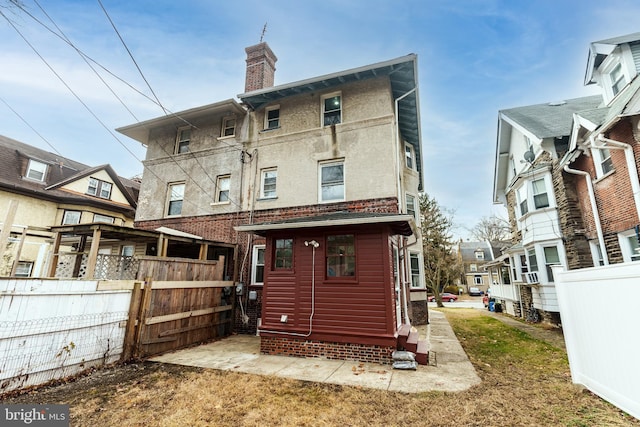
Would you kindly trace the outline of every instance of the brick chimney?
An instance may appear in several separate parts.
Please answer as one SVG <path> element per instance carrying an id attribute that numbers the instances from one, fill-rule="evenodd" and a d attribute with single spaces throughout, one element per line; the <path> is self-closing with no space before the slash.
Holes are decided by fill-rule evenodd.
<path id="1" fill-rule="evenodd" d="M 246 63 L 245 93 L 265 88 L 274 86 L 275 63 L 278 59 L 265 41 L 258 44 L 245 48 L 247 56 Z"/>

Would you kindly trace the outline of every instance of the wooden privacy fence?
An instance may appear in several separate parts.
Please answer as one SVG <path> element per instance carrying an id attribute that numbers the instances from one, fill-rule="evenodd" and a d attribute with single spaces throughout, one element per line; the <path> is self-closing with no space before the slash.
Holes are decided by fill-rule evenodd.
<path id="1" fill-rule="evenodd" d="M 232 329 L 233 295 L 234 282 L 222 280 L 225 259 L 221 256 L 218 262 L 147 257 L 141 259 L 139 271 L 147 275 L 143 285 L 139 282 L 135 283 L 132 295 L 127 328 L 125 338 L 123 359 L 141 358 L 186 347 L 194 344 L 229 335 Z"/>

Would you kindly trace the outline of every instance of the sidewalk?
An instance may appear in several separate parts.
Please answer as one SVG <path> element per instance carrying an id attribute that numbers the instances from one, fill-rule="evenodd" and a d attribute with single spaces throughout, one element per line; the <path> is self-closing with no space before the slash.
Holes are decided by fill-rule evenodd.
<path id="1" fill-rule="evenodd" d="M 244 335 L 236 335 L 215 342 L 154 357 L 149 361 L 200 367 L 262 375 L 272 375 L 300 380 L 352 386 L 356 386 L 410 393 L 433 391 L 447 391 L 452 392 L 463 391 L 480 383 L 480 379 L 442 312 L 430 311 L 430 324 L 418 327 L 421 337 L 430 340 L 429 366 L 418 366 L 416 371 L 395 370 L 389 365 L 384 365 L 349 361 L 264 355 L 259 352 L 259 337 Z"/>

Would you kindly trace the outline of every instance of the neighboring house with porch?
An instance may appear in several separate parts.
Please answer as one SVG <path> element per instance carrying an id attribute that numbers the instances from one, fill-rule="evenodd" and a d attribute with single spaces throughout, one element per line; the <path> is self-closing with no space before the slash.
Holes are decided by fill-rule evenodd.
<path id="1" fill-rule="evenodd" d="M 2 257 L 0 264 L 0 275 L 24 277 L 46 277 L 56 268 L 51 263 L 51 252 L 55 235 L 50 229 L 55 226 L 94 223 L 106 223 L 118 226 L 133 226 L 139 183 L 118 176 L 110 165 L 91 167 L 61 156 L 0 135 L 0 228 L 0 250 Z M 60 250 L 70 252 L 79 250 L 76 242 L 62 243 Z M 121 244 L 113 250 L 125 251 L 126 244 Z"/>
<path id="2" fill-rule="evenodd" d="M 486 241 L 477 242 L 459 240 L 452 248 L 463 268 L 458 285 L 465 293 L 469 293 L 469 288 L 477 288 L 486 293 L 490 289 L 495 277 L 484 267 L 500 255 L 500 248 L 497 244 Z"/>
<path id="3" fill-rule="evenodd" d="M 640 260 L 638 245 L 640 238 L 640 184 L 638 177 L 640 150 L 637 144 L 640 101 L 638 72 L 640 68 L 640 33 L 594 42 L 590 46 L 584 85 L 597 84 L 603 89 L 601 95 L 499 111 L 499 117 L 494 186 L 494 201 L 508 206 L 514 239 L 512 247 L 490 267 L 499 269 L 510 268 L 510 284 L 504 280 L 493 290 L 494 295 L 512 314 L 559 323 L 558 309 L 551 266 L 557 263 L 570 270 L 614 263 Z"/>
<path id="4" fill-rule="evenodd" d="M 400 325 L 426 322 L 426 292 L 424 287 L 421 237 L 417 227 L 417 197 L 422 188 L 422 163 L 416 55 L 410 55 L 379 63 L 273 87 L 276 57 L 265 42 L 247 48 L 246 86 L 239 103 L 231 99 L 117 129 L 148 146 L 136 223 L 137 227 L 151 230 L 163 225 L 215 241 L 238 244 L 238 253 L 233 256 L 239 294 L 238 330 L 253 333 L 260 331 L 263 352 L 298 355 L 318 355 L 366 360 L 389 361 Z M 344 351 L 351 346 L 355 355 Z"/>

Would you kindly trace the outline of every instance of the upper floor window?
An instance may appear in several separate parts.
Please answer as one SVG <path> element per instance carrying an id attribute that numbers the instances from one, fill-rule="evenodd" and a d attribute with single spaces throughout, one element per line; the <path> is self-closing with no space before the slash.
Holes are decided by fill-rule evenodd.
<path id="1" fill-rule="evenodd" d="M 418 222 L 416 205 L 416 200 L 415 196 L 408 194 L 406 194 L 406 213 L 410 215 Z"/>
<path id="2" fill-rule="evenodd" d="M 62 221 L 62 225 L 73 225 L 80 224 L 81 215 L 81 211 L 75 211 L 67 210 L 69 211 L 64 211 L 64 213 Z"/>
<path id="3" fill-rule="evenodd" d="M 478 260 L 484 260 L 484 252 L 480 250 L 479 250 L 475 252 L 475 258 Z"/>
<path id="4" fill-rule="evenodd" d="M 38 181 L 43 182 L 45 177 L 47 165 L 44 163 L 40 162 L 30 159 L 28 164 L 26 176 L 31 179 Z"/>
<path id="5" fill-rule="evenodd" d="M 410 258 L 411 280 L 411 288 L 417 288 L 421 287 L 420 261 L 420 257 L 419 253 L 410 253 Z"/>
<path id="6" fill-rule="evenodd" d="M 478 275 L 475 275 L 474 278 L 474 284 L 478 285 L 482 285 L 483 283 L 482 276 Z"/>
<path id="7" fill-rule="evenodd" d="M 168 185 L 167 208 L 167 215 L 172 216 L 181 214 L 183 202 L 184 201 L 185 185 L 184 183 L 173 183 Z"/>
<path id="8" fill-rule="evenodd" d="M 322 202 L 344 200 L 345 196 L 344 163 L 343 161 L 323 163 L 319 164 L 320 198 L 321 203 Z"/>
<path id="9" fill-rule="evenodd" d="M 605 175 L 614 170 L 614 169 L 611 157 L 611 151 L 607 148 L 592 148 L 591 150 L 592 156 L 596 171 L 596 177 L 599 178 Z"/>
<path id="10" fill-rule="evenodd" d="M 277 195 L 276 191 L 277 177 L 277 168 L 271 168 L 262 170 L 261 177 L 261 190 L 260 194 L 261 198 L 275 198 Z"/>
<path id="11" fill-rule="evenodd" d="M 623 71 L 621 63 L 617 63 L 614 67 L 609 74 L 611 88 L 613 96 L 617 95 L 627 84 L 626 78 Z"/>
<path id="12" fill-rule="evenodd" d="M 471 264 L 470 265 L 470 271 L 472 272 L 476 272 L 477 270 L 477 264 L 473 263 Z"/>
<path id="13" fill-rule="evenodd" d="M 533 197 L 534 205 L 536 209 L 544 208 L 549 206 L 549 202 L 545 184 L 544 178 L 532 181 Z"/>
<path id="14" fill-rule="evenodd" d="M 410 169 L 414 169 L 415 162 L 415 158 L 413 146 L 410 145 L 412 144 L 405 143 L 405 157 L 406 167 Z"/>
<path id="15" fill-rule="evenodd" d="M 114 217 L 100 214 L 94 214 L 94 217 L 93 222 L 97 222 L 108 223 L 113 224 L 115 219 Z"/>
<path id="16" fill-rule="evenodd" d="M 230 175 L 218 176 L 217 180 L 216 197 L 215 202 L 229 202 L 230 182 Z"/>
<path id="17" fill-rule="evenodd" d="M 223 119 L 221 136 L 224 137 L 234 136 L 235 135 L 236 123 L 236 118 L 234 117 L 228 117 Z"/>
<path id="18" fill-rule="evenodd" d="M 323 122 L 323 126 L 327 126 L 341 123 L 341 96 L 338 92 L 338 94 L 332 94 L 322 97 L 322 106 Z"/>
<path id="19" fill-rule="evenodd" d="M 527 253 L 528 257 L 528 262 L 530 269 L 531 272 L 537 272 L 538 270 L 537 257 L 535 250 L 535 248 L 531 248 L 533 249 L 529 249 Z"/>
<path id="20" fill-rule="evenodd" d="M 283 239 L 275 239 L 274 246 L 274 257 L 273 269 L 293 269 L 293 239 L 289 238 L 285 238 Z"/>
<path id="21" fill-rule="evenodd" d="M 95 196 L 106 199 L 110 199 L 112 188 L 112 184 L 95 178 L 89 178 L 89 182 L 87 192 L 87 194 Z"/>
<path id="22" fill-rule="evenodd" d="M 275 129 L 280 127 L 280 106 L 273 106 L 265 108 L 265 120 L 264 129 Z"/>
<path id="23" fill-rule="evenodd" d="M 526 185 L 524 185 L 518 189 L 516 193 L 517 201 L 520 213 L 520 217 L 528 213 L 527 189 Z"/>
<path id="24" fill-rule="evenodd" d="M 25 261 L 19 261 L 17 264 L 15 272 L 15 277 L 30 277 L 31 275 L 34 263 L 33 262 Z"/>
<path id="25" fill-rule="evenodd" d="M 189 147 L 191 136 L 191 128 L 183 128 L 178 130 L 174 154 L 178 154 L 185 153 L 189 151 Z"/>
<path id="26" fill-rule="evenodd" d="M 327 236 L 326 243 L 326 273 L 328 278 L 337 277 L 354 277 L 356 268 L 355 236 L 351 233 L 346 235 L 335 235 Z"/>

